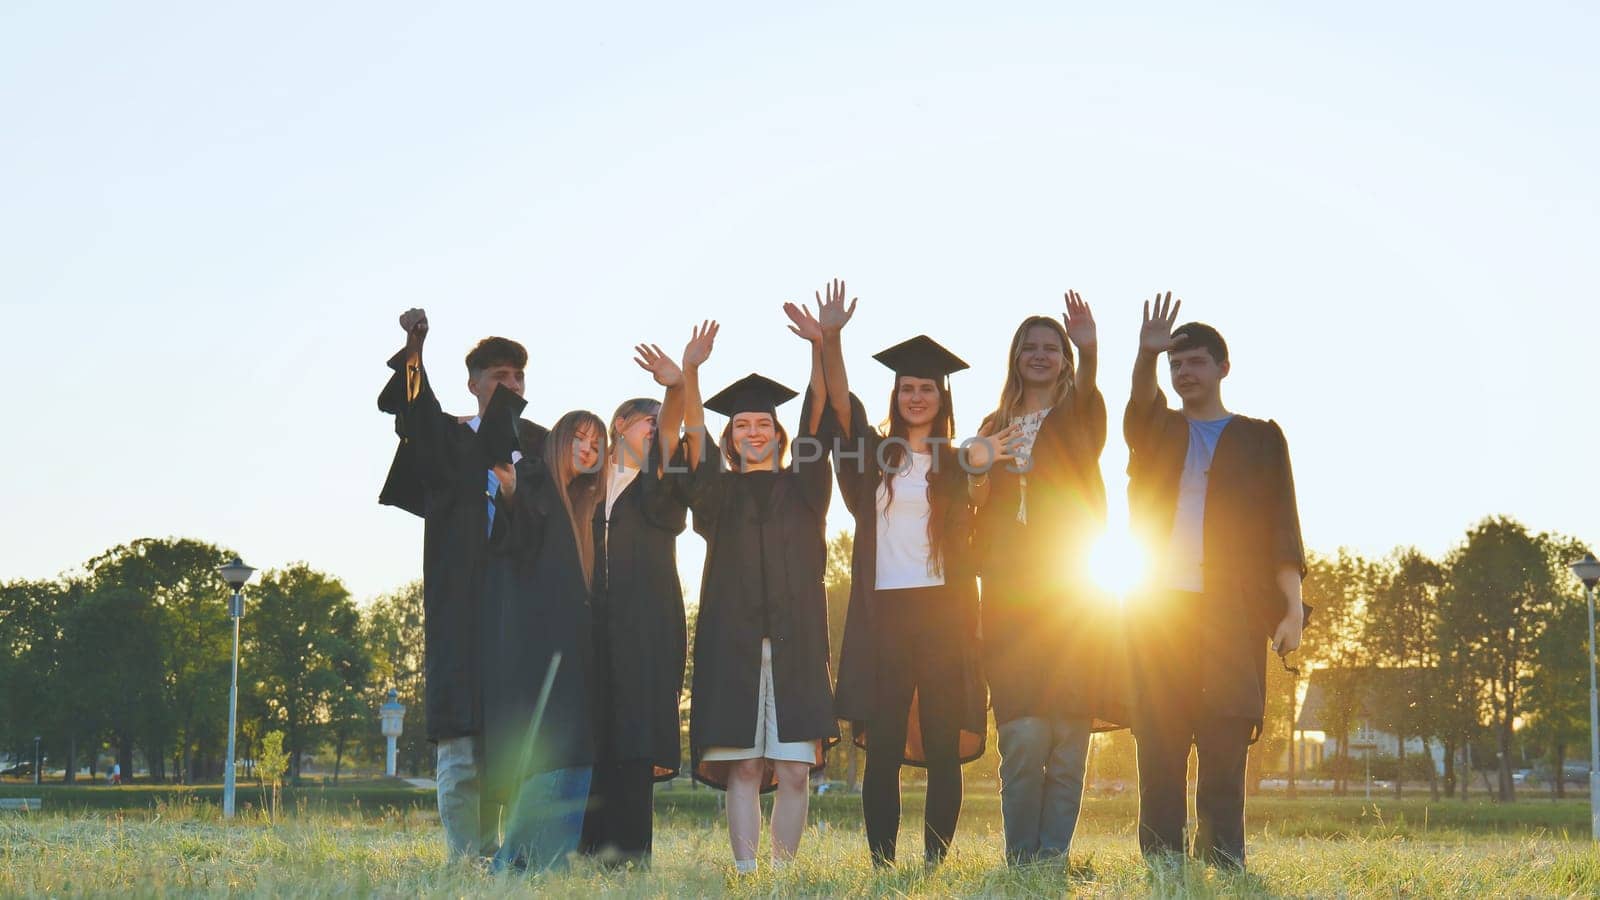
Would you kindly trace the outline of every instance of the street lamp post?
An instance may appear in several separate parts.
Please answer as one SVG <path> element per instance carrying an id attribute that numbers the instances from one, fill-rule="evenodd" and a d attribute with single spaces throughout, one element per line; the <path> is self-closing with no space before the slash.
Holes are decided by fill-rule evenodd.
<path id="1" fill-rule="evenodd" d="M 1591 752 L 1589 782 L 1591 817 L 1591 838 L 1600 841 L 1600 694 L 1597 690 L 1594 587 L 1600 582 L 1600 563 L 1591 552 L 1584 559 L 1571 563 L 1571 569 L 1584 585 L 1588 610 L 1588 629 L 1586 643 L 1590 666 L 1590 691 L 1589 695 L 1591 736 Z"/>
<path id="2" fill-rule="evenodd" d="M 243 613 L 242 589 L 256 571 L 245 564 L 236 556 L 229 564 L 218 567 L 218 572 L 232 590 L 229 611 L 233 626 L 232 676 L 230 685 L 228 739 L 224 779 L 223 818 L 232 819 L 235 809 L 237 705 L 240 623 Z"/>
<path id="3" fill-rule="evenodd" d="M 33 781 L 36 786 L 42 784 L 42 773 L 41 736 L 36 736 L 34 740 L 35 745 L 35 749 L 33 771 Z"/>

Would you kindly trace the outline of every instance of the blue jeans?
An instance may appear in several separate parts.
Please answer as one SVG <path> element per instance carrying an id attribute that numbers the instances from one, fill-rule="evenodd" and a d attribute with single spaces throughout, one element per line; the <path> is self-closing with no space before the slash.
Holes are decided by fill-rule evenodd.
<path id="1" fill-rule="evenodd" d="M 1011 864 L 1024 864 L 1047 858 L 1066 858 L 1080 811 L 1091 729 L 1088 719 L 1052 719 L 1026 716 L 998 725 L 1002 809 L 1007 861 Z"/>
<path id="2" fill-rule="evenodd" d="M 484 829 L 480 819 L 484 750 L 481 736 L 464 736 L 438 740 L 436 753 L 437 806 L 446 839 L 448 855 L 452 861 L 463 858 L 475 859 L 489 854 L 493 848 L 492 829 Z"/>
<path id="3" fill-rule="evenodd" d="M 580 840 L 591 780 L 591 766 L 580 766 L 538 773 L 524 781 L 519 790 L 520 798 L 508 805 L 503 844 L 493 860 L 493 870 L 498 872 L 510 867 L 531 872 L 566 868 L 570 854 L 576 851 Z"/>

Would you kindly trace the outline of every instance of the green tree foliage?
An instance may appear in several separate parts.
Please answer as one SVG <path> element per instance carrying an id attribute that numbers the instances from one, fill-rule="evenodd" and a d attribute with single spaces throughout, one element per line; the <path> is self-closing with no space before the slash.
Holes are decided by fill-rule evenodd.
<path id="1" fill-rule="evenodd" d="M 375 711 L 386 699 L 387 692 L 392 686 L 397 692 L 397 698 L 406 708 L 402 733 L 397 745 L 397 767 L 417 775 L 431 765 L 431 748 L 425 732 L 423 597 L 421 580 L 416 580 L 394 592 L 377 598 L 363 610 L 363 633 L 371 660 L 370 686 L 363 695 L 368 717 L 364 731 L 363 750 L 366 755 L 380 759 L 386 746 Z"/>
<path id="2" fill-rule="evenodd" d="M 301 563 L 265 574 L 254 592 L 255 601 L 244 620 L 250 664 L 249 675 L 266 720 L 283 729 L 290 754 L 289 776 L 298 780 L 304 755 L 329 734 L 327 727 L 350 678 L 360 678 L 358 689 L 364 688 L 366 668 L 359 658 L 363 651 L 358 610 L 342 583 Z"/>

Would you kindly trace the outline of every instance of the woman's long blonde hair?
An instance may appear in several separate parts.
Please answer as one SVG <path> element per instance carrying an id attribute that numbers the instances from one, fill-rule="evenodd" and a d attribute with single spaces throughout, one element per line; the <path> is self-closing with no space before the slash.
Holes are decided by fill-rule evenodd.
<path id="1" fill-rule="evenodd" d="M 996 410 L 984 419 L 984 427 L 1005 427 L 1016 417 L 1020 415 L 1023 396 L 1023 379 L 1020 371 L 1019 360 L 1022 345 L 1031 328 L 1042 326 L 1051 329 L 1060 340 L 1065 363 L 1052 389 L 1051 406 L 1061 405 L 1070 397 L 1074 382 L 1074 365 L 1071 347 L 1064 325 L 1057 318 L 1046 316 L 1029 316 L 1018 326 L 1011 341 L 1007 366 L 1008 374 Z"/>
<path id="2" fill-rule="evenodd" d="M 659 417 L 662 404 L 660 400 L 640 397 L 628 400 L 619 405 L 612 417 L 608 435 L 609 447 L 617 453 L 620 457 L 623 453 L 622 433 L 631 428 L 642 418 Z M 646 441 L 644 459 L 632 460 L 640 470 L 646 468 L 652 448 L 651 443 Z M 615 462 L 607 456 L 608 462 Z M 621 425 L 617 424 L 620 419 Z"/>
<path id="3" fill-rule="evenodd" d="M 565 413 L 553 426 L 545 442 L 545 466 L 566 511 L 578 551 L 586 586 L 591 588 L 595 556 L 593 536 L 593 519 L 595 511 L 605 494 L 605 473 L 608 467 L 607 436 L 606 424 L 594 413 L 584 410 Z M 587 472 L 579 469 L 573 441 L 586 429 L 591 429 L 598 437 L 597 471 Z"/>

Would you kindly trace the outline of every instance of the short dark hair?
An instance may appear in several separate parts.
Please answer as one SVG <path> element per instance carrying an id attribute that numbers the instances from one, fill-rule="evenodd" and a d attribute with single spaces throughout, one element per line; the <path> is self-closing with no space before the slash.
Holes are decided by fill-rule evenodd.
<path id="1" fill-rule="evenodd" d="M 503 337 L 491 336 L 481 340 L 465 357 L 465 363 L 469 373 L 484 371 L 491 368 L 508 365 L 520 369 L 526 368 L 528 356 L 526 349 L 519 343 Z"/>
<path id="2" fill-rule="evenodd" d="M 1199 349 L 1207 350 L 1217 364 L 1228 362 L 1228 351 L 1226 343 L 1218 331 L 1211 326 L 1197 322 L 1191 322 L 1180 326 L 1172 332 L 1174 343 L 1171 350 L 1177 352 Z"/>

